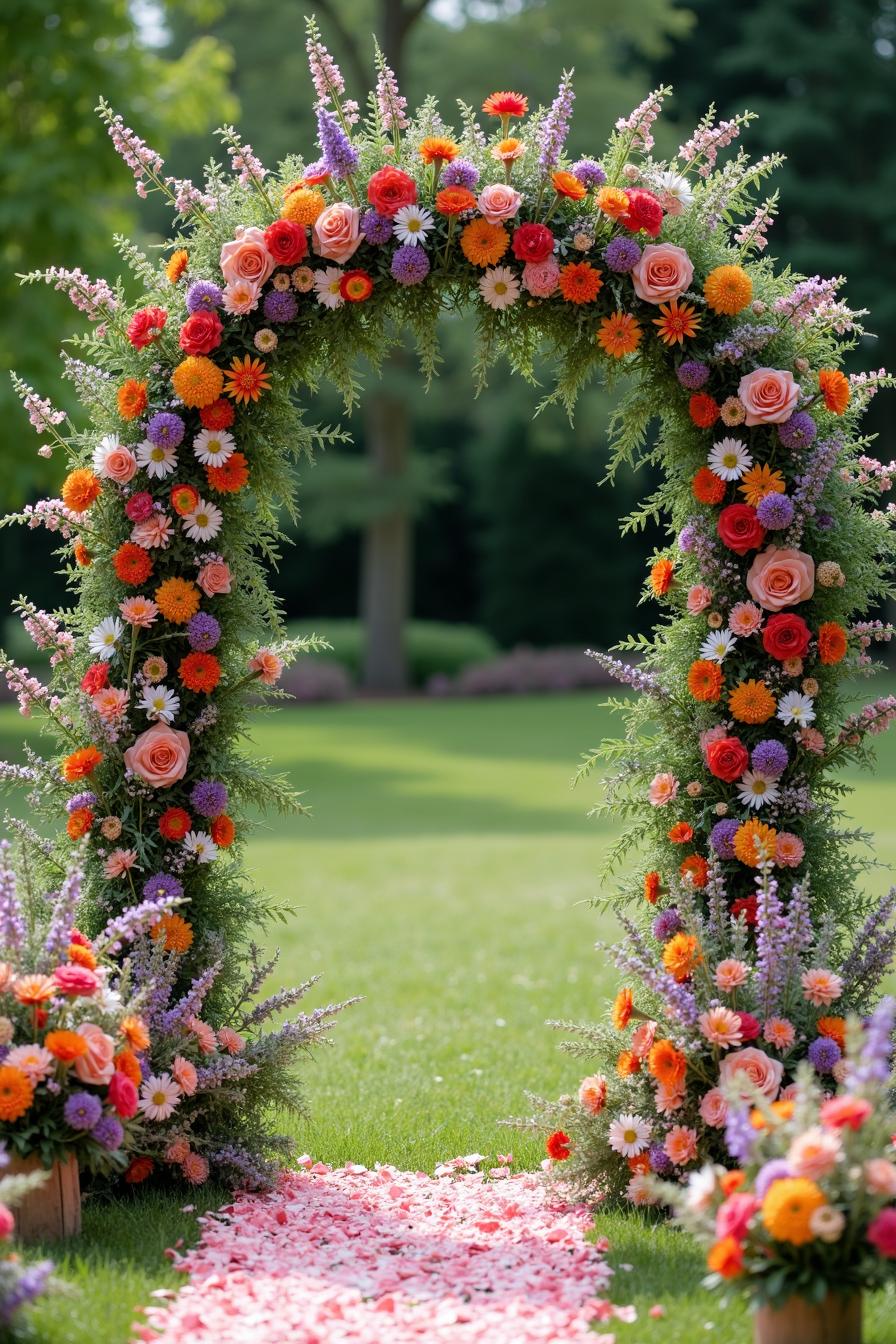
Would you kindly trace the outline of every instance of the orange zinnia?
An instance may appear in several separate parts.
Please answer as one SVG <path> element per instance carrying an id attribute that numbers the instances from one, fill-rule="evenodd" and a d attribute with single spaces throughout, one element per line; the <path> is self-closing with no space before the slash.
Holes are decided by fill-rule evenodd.
<path id="1" fill-rule="evenodd" d="M 45 1048 L 58 1060 L 63 1063 L 70 1063 L 88 1053 L 88 1040 L 76 1031 L 56 1030 L 47 1033 L 44 1042 Z"/>
<path id="2" fill-rule="evenodd" d="M 187 267 L 189 258 L 188 253 L 185 249 L 181 248 L 176 250 L 169 259 L 165 266 L 165 273 L 169 282 L 173 284 L 177 282 Z"/>
<path id="3" fill-rule="evenodd" d="M 712 660 L 699 659 L 692 663 L 688 675 L 688 689 L 693 698 L 700 702 L 713 703 L 720 700 L 723 682 L 723 673 L 720 665 Z"/>
<path id="4" fill-rule="evenodd" d="M 112 556 L 114 570 L 120 581 L 131 586 L 138 586 L 146 581 L 153 572 L 153 561 L 147 550 L 133 542 L 124 542 Z"/>
<path id="5" fill-rule="evenodd" d="M 230 366 L 229 377 L 224 386 L 225 393 L 238 403 L 258 402 L 261 393 L 270 389 L 270 379 L 266 372 L 266 363 L 260 359 L 245 355 L 242 359 L 235 357 Z"/>
<path id="6" fill-rule="evenodd" d="M 846 632 L 842 626 L 836 622 L 824 622 L 818 629 L 818 643 L 819 657 L 822 664 L 827 665 L 833 665 L 839 663 L 846 655 L 848 647 Z"/>
<path id="7" fill-rule="evenodd" d="M 748 504 L 756 508 L 768 494 L 786 492 L 786 486 L 783 476 L 780 471 L 771 469 L 767 464 L 755 465 L 743 474 L 738 488 Z"/>
<path id="8" fill-rule="evenodd" d="M 118 409 L 122 418 L 128 421 L 134 420 L 144 413 L 148 403 L 146 382 L 135 379 L 129 379 L 118 389 L 117 396 Z"/>
<path id="9" fill-rule="evenodd" d="M 677 981 L 682 981 L 689 977 L 702 961 L 702 957 L 696 937 L 680 932 L 667 942 L 663 951 L 663 963 L 665 968 Z"/>
<path id="10" fill-rule="evenodd" d="M 639 345 L 642 338 L 642 330 L 637 320 L 632 314 L 616 311 L 612 315 L 602 318 L 596 340 L 601 348 L 613 358 L 622 358 L 634 352 Z"/>
<path id="11" fill-rule="evenodd" d="M 172 951 L 182 954 L 188 951 L 194 940 L 193 930 L 191 924 L 181 916 L 175 913 L 163 914 L 151 930 L 151 936 L 154 941 L 164 940 L 164 947 L 166 951 Z"/>
<path id="12" fill-rule="evenodd" d="M 510 237 L 503 225 L 490 223 L 482 217 L 470 222 L 463 230 L 460 236 L 461 251 L 470 263 L 483 268 L 496 265 L 504 255 L 510 243 Z"/>
<path id="13" fill-rule="evenodd" d="M 204 356 L 188 356 L 177 365 L 171 374 L 171 381 L 174 392 L 187 407 L 200 409 L 212 404 L 221 396 L 224 380 L 224 373 L 213 361 Z"/>
<path id="14" fill-rule="evenodd" d="M 0 1120 L 10 1123 L 19 1119 L 32 1105 L 34 1094 L 34 1087 L 27 1075 L 22 1070 L 10 1065 L 1 1065 L 0 1070 Z"/>
<path id="15" fill-rule="evenodd" d="M 851 398 L 851 390 L 848 378 L 839 370 L 821 369 L 818 375 L 819 389 L 822 395 L 826 409 L 835 414 L 842 415 L 848 406 Z"/>
<path id="16" fill-rule="evenodd" d="M 551 174 L 551 181 L 555 191 L 559 195 L 575 201 L 582 200 L 587 193 L 586 187 L 572 172 L 557 170 Z"/>
<path id="17" fill-rule="evenodd" d="M 79 840 L 90 831 L 94 818 L 94 814 L 90 808 L 83 807 L 76 809 L 70 813 L 66 824 L 66 830 L 69 837 L 73 842 Z"/>
<path id="18" fill-rule="evenodd" d="M 62 775 L 67 781 L 72 782 L 89 776 L 99 766 L 103 759 L 103 754 L 93 745 L 77 750 L 64 759 L 62 766 Z"/>
<path id="19" fill-rule="evenodd" d="M 627 213 L 630 203 L 629 197 L 624 190 L 613 187 L 602 187 L 595 198 L 597 207 L 610 218 L 615 220 Z"/>
<path id="20" fill-rule="evenodd" d="M 633 1000 L 631 990 L 625 986 L 616 994 L 611 1010 L 611 1021 L 615 1029 L 621 1031 L 628 1025 L 633 1011 Z"/>
<path id="21" fill-rule="evenodd" d="M 173 624 L 180 625 L 186 624 L 199 609 L 200 603 L 200 592 L 196 584 L 189 580 L 175 577 L 165 580 L 155 592 L 154 599 L 164 618 Z"/>
<path id="22" fill-rule="evenodd" d="M 134 1051 L 144 1050 L 148 1048 L 150 1041 L 149 1033 L 145 1023 L 141 1018 L 135 1015 L 128 1015 L 120 1022 L 119 1031 Z"/>
<path id="23" fill-rule="evenodd" d="M 729 708 L 733 717 L 742 722 L 753 724 L 762 724 L 774 715 L 777 705 L 775 698 L 764 682 L 753 679 L 739 683 L 730 693 L 728 700 Z"/>
<path id="24" fill-rule="evenodd" d="M 632 1076 L 640 1072 L 641 1068 L 641 1060 L 630 1051 L 624 1051 L 619 1054 L 617 1061 L 616 1068 L 619 1076 L 624 1077 Z"/>
<path id="25" fill-rule="evenodd" d="M 655 598 L 665 595 L 671 588 L 674 576 L 674 563 L 667 559 L 660 559 L 653 564 L 650 573 L 650 586 Z"/>
<path id="26" fill-rule="evenodd" d="M 683 344 L 685 339 L 694 337 L 701 323 L 701 319 L 692 305 L 683 304 L 676 299 L 660 305 L 661 317 L 652 320 L 654 325 L 657 325 L 660 338 L 666 345 Z"/>
<path id="27" fill-rule="evenodd" d="M 689 878 L 693 887 L 701 890 L 707 885 L 709 871 L 706 859 L 699 855 L 693 854 L 684 859 L 680 866 L 680 873 L 683 878 Z"/>
<path id="28" fill-rule="evenodd" d="M 723 265 L 714 269 L 706 278 L 704 285 L 704 295 L 710 310 L 720 314 L 733 315 L 739 312 L 749 304 L 752 298 L 753 290 L 752 282 L 749 276 L 741 267 L 734 265 Z"/>
<path id="29" fill-rule="evenodd" d="M 97 959 L 91 948 L 79 943 L 71 943 L 67 950 L 67 958 L 69 962 L 83 966 L 89 969 L 95 969 L 97 965 Z"/>
<path id="30" fill-rule="evenodd" d="M 238 451 L 234 451 L 224 464 L 216 465 L 206 465 L 206 475 L 209 486 L 219 493 L 234 493 L 240 491 L 249 481 L 249 469 L 247 460 L 244 454 Z"/>
<path id="31" fill-rule="evenodd" d="M 98 477 L 88 468 L 77 468 L 68 475 L 62 487 L 62 500 L 67 508 L 76 513 L 85 512 L 99 496 L 101 491 L 101 483 Z"/>
<path id="32" fill-rule="evenodd" d="M 845 1050 L 845 1040 L 846 1020 L 841 1017 L 828 1016 L 819 1018 L 816 1023 L 816 1027 L 820 1035 L 827 1037 L 835 1041 L 841 1050 L 841 1052 Z"/>
<path id="33" fill-rule="evenodd" d="M 440 166 L 442 162 L 451 162 L 459 152 L 459 146 L 454 142 L 446 137 L 436 136 L 430 136 L 421 141 L 418 152 L 426 165 L 436 163 Z"/>
<path id="34" fill-rule="evenodd" d="M 709 466 L 699 468 L 692 480 L 692 493 L 698 502 L 711 505 L 721 503 L 725 496 L 726 490 L 726 485 L 724 481 L 713 473 Z"/>
<path id="35" fill-rule="evenodd" d="M 651 904 L 656 904 L 661 890 L 661 875 L 656 871 L 651 871 L 644 875 L 643 890 L 644 899 Z"/>
<path id="36" fill-rule="evenodd" d="M 675 1087 L 683 1081 L 686 1073 L 687 1063 L 686 1056 L 675 1048 L 672 1042 L 666 1039 L 661 1039 L 653 1044 L 648 1054 L 648 1071 L 659 1083 L 667 1088 Z"/>
<path id="37" fill-rule="evenodd" d="M 670 828 L 667 838 L 674 844 L 684 844 L 688 843 L 693 839 L 694 833 L 693 828 L 687 823 L 683 821 L 679 821 Z"/>
<path id="38" fill-rule="evenodd" d="M 587 262 L 565 264 L 560 271 L 559 287 L 564 300 L 578 305 L 592 302 L 603 287 L 602 272 Z"/>
<path id="39" fill-rule="evenodd" d="M 775 829 L 753 818 L 741 825 L 735 834 L 733 844 L 735 855 L 741 862 L 750 867 L 758 867 L 760 862 L 773 861 L 775 856 L 777 833 Z"/>

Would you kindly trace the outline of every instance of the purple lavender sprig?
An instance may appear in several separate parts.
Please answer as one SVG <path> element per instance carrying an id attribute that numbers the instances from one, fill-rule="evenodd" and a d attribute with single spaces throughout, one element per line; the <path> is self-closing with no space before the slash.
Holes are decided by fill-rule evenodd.
<path id="1" fill-rule="evenodd" d="M 572 85 L 573 70 L 563 72 L 557 95 L 540 125 L 538 139 L 539 151 L 538 164 L 542 172 L 547 175 L 556 167 L 567 139 L 575 94 Z"/>
<path id="2" fill-rule="evenodd" d="M 586 656 L 594 660 L 619 682 L 629 686 L 635 690 L 662 700 L 671 699 L 670 694 L 654 673 L 649 672 L 600 652 L 586 649 Z"/>
<path id="3" fill-rule="evenodd" d="M 892 887 L 876 904 L 867 918 L 842 966 L 840 973 L 844 983 L 844 994 L 854 1003 L 868 1002 L 874 994 L 884 977 L 889 973 L 896 950 L 896 929 L 891 922 L 896 912 L 896 887 Z"/>
<path id="4" fill-rule="evenodd" d="M 894 1022 L 896 1015 L 896 1000 L 889 996 L 880 1001 L 866 1024 L 862 1047 L 857 1059 L 853 1058 L 847 1061 L 845 1085 L 849 1090 L 871 1082 L 886 1083 L 890 1077 Z"/>
<path id="5" fill-rule="evenodd" d="M 326 169 L 335 180 L 349 179 L 357 169 L 359 162 L 359 155 L 335 115 L 324 106 L 317 107 L 318 139 Z"/>
<path id="6" fill-rule="evenodd" d="M 10 842 L 3 839 L 0 843 L 0 948 L 6 955 L 19 953 L 23 950 L 27 936 L 27 926 L 21 901 L 18 896 L 16 874 L 10 863 Z"/>
<path id="7" fill-rule="evenodd" d="M 183 898 L 175 895 L 166 895 L 159 898 L 150 898 L 130 907 L 109 921 L 96 941 L 97 950 L 101 953 L 118 954 L 126 944 L 134 943 L 137 939 L 147 934 L 161 916 L 169 914 L 179 905 L 183 903 Z"/>
<path id="8" fill-rule="evenodd" d="M 47 899 L 53 903 L 51 919 L 43 944 L 42 963 L 51 968 L 65 960 L 66 952 L 71 940 L 71 932 L 80 898 L 84 875 L 81 865 L 82 854 L 76 852 L 71 866 L 67 869 L 59 894 L 51 893 Z"/>

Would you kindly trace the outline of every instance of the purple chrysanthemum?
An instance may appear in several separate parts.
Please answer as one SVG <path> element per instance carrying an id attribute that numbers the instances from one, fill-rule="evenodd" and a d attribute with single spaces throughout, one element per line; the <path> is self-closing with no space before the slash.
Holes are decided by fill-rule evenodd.
<path id="1" fill-rule="evenodd" d="M 352 174 L 358 167 L 359 155 L 333 113 L 325 107 L 318 105 L 317 110 L 318 132 L 318 142 L 322 151 L 324 169 L 335 179 L 341 179 Z"/>
<path id="2" fill-rule="evenodd" d="M 641 258 L 641 249 L 638 244 L 633 238 L 618 236 L 610 241 L 604 251 L 604 258 L 609 268 L 615 272 L 621 274 L 629 273 Z"/>
<path id="3" fill-rule="evenodd" d="M 607 180 L 606 174 L 600 164 L 591 159 L 581 159 L 572 165 L 571 172 L 587 189 L 593 189 L 605 184 Z"/>
<path id="4" fill-rule="evenodd" d="M 91 1130 L 91 1137 L 102 1147 L 110 1151 L 120 1148 L 124 1137 L 123 1127 L 117 1118 L 109 1113 L 100 1118 Z"/>
<path id="5" fill-rule="evenodd" d="M 476 186 L 479 180 L 479 171 L 472 162 L 463 158 L 457 158 L 443 167 L 441 182 L 443 186 L 459 186 L 471 190 Z"/>
<path id="6" fill-rule="evenodd" d="M 263 307 L 264 316 L 269 321 L 277 323 L 285 323 L 294 320 L 298 312 L 298 302 L 296 296 L 290 291 L 271 290 L 265 297 Z"/>
<path id="7" fill-rule="evenodd" d="M 751 762 L 753 769 L 765 774 L 776 778 L 782 774 L 788 765 L 789 755 L 786 746 L 780 741 L 773 739 L 764 739 L 753 750 L 751 756 Z"/>
<path id="8" fill-rule="evenodd" d="M 84 1131 L 93 1129 L 102 1115 L 102 1104 L 96 1095 L 83 1092 L 76 1092 L 71 1094 L 65 1104 L 63 1112 L 65 1121 L 71 1128 Z"/>
<path id="9" fill-rule="evenodd" d="M 424 248 L 413 245 L 404 244 L 396 249 L 393 255 L 390 270 L 392 276 L 398 283 L 408 286 L 417 284 L 423 281 L 430 272 L 430 262 Z"/>
<path id="10" fill-rule="evenodd" d="M 676 372 L 679 383 L 688 390 L 695 391 L 704 386 L 708 380 L 710 372 L 709 367 L 700 361 L 689 360 L 681 363 Z"/>
<path id="11" fill-rule="evenodd" d="M 213 311 L 223 305 L 223 293 L 219 286 L 209 281 L 200 280 L 193 283 L 189 288 L 186 295 L 186 307 L 191 314 L 201 311 Z"/>
<path id="12" fill-rule="evenodd" d="M 387 216 L 380 215 L 375 209 L 368 209 L 362 216 L 360 222 L 360 228 L 367 242 L 373 245 L 381 245 L 389 241 L 392 237 L 394 228 L 392 220 Z"/>
<path id="13" fill-rule="evenodd" d="M 208 652 L 218 644 L 221 633 L 220 624 L 214 616 L 206 612 L 198 612 L 190 620 L 187 625 L 187 636 L 191 648 L 199 651 Z"/>
<path id="14" fill-rule="evenodd" d="M 161 447 L 177 447 L 184 437 L 185 429 L 184 423 L 180 416 L 171 412 L 159 412 L 152 417 L 147 426 L 147 436 L 154 445 Z"/>
<path id="15" fill-rule="evenodd" d="M 667 1175 L 671 1173 L 674 1165 L 666 1153 L 662 1144 L 652 1144 L 649 1149 L 649 1160 L 652 1171 L 661 1176 Z"/>
<path id="16" fill-rule="evenodd" d="M 144 900 L 159 900 L 163 898 L 177 899 L 183 895 L 183 887 L 180 881 L 172 875 L 163 872 L 159 872 L 148 878 L 143 885 L 142 892 Z"/>
<path id="17" fill-rule="evenodd" d="M 762 526 L 771 530 L 778 530 L 788 527 L 794 519 L 794 506 L 789 496 L 779 493 L 772 493 L 765 496 L 757 506 L 757 517 Z"/>
<path id="18" fill-rule="evenodd" d="M 798 449 L 810 445 L 817 436 L 817 426 L 812 417 L 806 411 L 797 411 L 786 421 L 778 425 L 778 437 L 782 444 L 789 449 Z"/>
<path id="19" fill-rule="evenodd" d="M 811 1043 L 807 1051 L 808 1059 L 819 1074 L 830 1074 L 841 1058 L 841 1051 L 837 1042 L 827 1037 L 819 1037 Z"/>
<path id="20" fill-rule="evenodd" d="M 222 782 L 206 779 L 197 781 L 191 790 L 190 799 L 191 803 L 197 812 L 204 817 L 211 818 L 217 817 L 225 811 L 228 801 L 228 792 L 226 787 Z"/>
<path id="21" fill-rule="evenodd" d="M 97 797 L 95 793 L 85 791 L 75 795 L 66 802 L 66 810 L 70 813 L 76 810 L 93 807 L 97 801 Z"/>
<path id="22" fill-rule="evenodd" d="M 775 1158 L 765 1163 L 758 1171 L 754 1181 L 754 1188 L 757 1198 L 763 1199 L 773 1183 L 778 1180 L 790 1178 L 793 1174 L 785 1159 L 781 1158 Z"/>
<path id="23" fill-rule="evenodd" d="M 675 907 L 670 907 L 661 911 L 656 917 L 653 923 L 652 930 L 656 939 L 661 942 L 667 941 L 683 928 L 679 912 Z"/>
<path id="24" fill-rule="evenodd" d="M 733 819 L 724 819 L 714 825 L 710 834 L 710 844 L 720 859 L 730 859 L 734 857 L 734 851 L 733 844 L 734 836 L 739 828 L 739 823 Z"/>

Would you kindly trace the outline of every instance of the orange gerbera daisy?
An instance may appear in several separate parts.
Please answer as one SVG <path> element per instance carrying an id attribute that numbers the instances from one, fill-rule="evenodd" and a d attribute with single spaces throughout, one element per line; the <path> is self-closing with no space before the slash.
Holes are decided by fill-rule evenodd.
<path id="1" fill-rule="evenodd" d="M 661 340 L 668 345 L 678 344 L 683 345 L 685 339 L 694 338 L 702 320 L 697 314 L 693 305 L 684 304 L 676 299 L 660 305 L 661 317 L 652 320 L 657 327 Z"/>
<path id="2" fill-rule="evenodd" d="M 178 673 L 181 683 L 188 689 L 197 693 L 210 694 L 218 685 L 221 675 L 221 667 L 217 658 L 209 653 L 194 651 L 184 657 L 179 664 Z"/>
<path id="3" fill-rule="evenodd" d="M 101 490 L 101 481 L 89 468 L 78 468 L 69 473 L 62 487 L 62 499 L 67 508 L 76 513 L 85 512 L 99 497 Z"/>
<path id="4" fill-rule="evenodd" d="M 684 844 L 688 843 L 693 839 L 694 833 L 693 829 L 687 822 L 679 821 L 672 826 L 667 834 L 667 838 L 674 844 Z"/>
<path id="5" fill-rule="evenodd" d="M 726 488 L 725 482 L 713 473 L 707 465 L 698 469 L 692 480 L 692 492 L 696 500 L 701 503 L 712 505 L 721 503 L 725 496 Z"/>
<path id="6" fill-rule="evenodd" d="M 563 298 L 567 301 L 578 305 L 592 302 L 603 287 L 602 272 L 587 262 L 568 263 L 560 269 L 559 286 Z"/>
<path id="7" fill-rule="evenodd" d="M 822 664 L 827 665 L 834 665 L 840 662 L 846 655 L 848 648 L 847 636 L 844 628 L 836 622 L 824 622 L 818 629 L 818 643 L 819 657 Z"/>
<path id="8" fill-rule="evenodd" d="M 242 489 L 248 482 L 250 474 L 247 459 L 242 452 L 234 451 L 224 464 L 216 465 L 206 465 L 206 475 L 209 486 L 220 493 L 235 493 Z"/>
<path id="9" fill-rule="evenodd" d="M 622 1051 L 617 1058 L 616 1068 L 618 1075 L 622 1077 L 627 1077 L 635 1075 L 641 1071 L 641 1061 L 632 1051 Z"/>
<path id="10" fill-rule="evenodd" d="M 696 854 L 692 854 L 684 859 L 680 866 L 681 877 L 689 879 L 694 888 L 703 889 L 707 883 L 709 871 L 708 864 L 705 858 Z"/>
<path id="11" fill-rule="evenodd" d="M 742 477 L 738 489 L 744 496 L 747 503 L 755 508 L 769 494 L 786 492 L 786 486 L 784 478 L 780 471 L 771 468 L 766 464 L 752 466 Z"/>
<path id="12" fill-rule="evenodd" d="M 112 556 L 115 572 L 120 581 L 132 586 L 138 586 L 146 581 L 153 572 L 153 561 L 147 550 L 133 542 L 124 542 Z"/>
<path id="13" fill-rule="evenodd" d="M 128 379 L 117 391 L 117 401 L 119 413 L 123 419 L 130 421 L 139 417 L 146 409 L 148 403 L 146 382 L 135 379 Z"/>
<path id="14" fill-rule="evenodd" d="M 141 1051 L 148 1048 L 150 1041 L 149 1033 L 145 1022 L 139 1017 L 135 1015 L 127 1015 L 122 1020 L 119 1027 L 119 1032 L 126 1041 L 131 1049 L 135 1051 Z"/>
<path id="15" fill-rule="evenodd" d="M 505 254 L 510 243 L 509 234 L 503 225 L 490 223 L 482 217 L 467 224 L 460 235 L 460 244 L 463 254 L 470 263 L 483 268 L 497 264 Z"/>
<path id="16" fill-rule="evenodd" d="M 428 136 L 421 142 L 418 151 L 420 156 L 427 165 L 435 163 L 440 167 L 442 163 L 451 161 L 459 154 L 459 146 L 447 137 L 435 136 Z"/>
<path id="17" fill-rule="evenodd" d="M 186 407 L 201 408 L 210 405 L 220 397 L 224 382 L 224 375 L 221 369 L 205 356 L 188 356 L 176 366 L 171 376 L 173 390 Z"/>
<path id="18" fill-rule="evenodd" d="M 845 1039 L 846 1021 L 843 1017 L 828 1016 L 817 1019 L 816 1027 L 820 1035 L 827 1037 L 835 1041 L 843 1052 L 845 1048 Z"/>
<path id="19" fill-rule="evenodd" d="M 165 580 L 154 593 L 154 599 L 164 618 L 174 625 L 185 625 L 199 609 L 201 596 L 197 585 L 191 581 L 177 577 L 173 577 Z"/>
<path id="20" fill-rule="evenodd" d="M 661 890 L 661 876 L 659 872 L 655 871 L 649 871 L 645 876 L 643 882 L 643 891 L 644 899 L 651 904 L 656 904 Z"/>
<path id="21" fill-rule="evenodd" d="M 10 1123 L 19 1119 L 32 1105 L 34 1094 L 34 1086 L 24 1071 L 10 1065 L 1 1065 L 0 1070 L 0 1120 Z"/>
<path id="22" fill-rule="evenodd" d="M 557 194 L 574 201 L 582 200 L 588 192 L 583 184 L 572 172 L 557 170 L 551 174 L 551 182 Z"/>
<path id="23" fill-rule="evenodd" d="M 235 824 L 230 816 L 222 813 L 212 821 L 210 831 L 212 839 L 217 846 L 227 848 L 233 843 L 236 833 Z"/>
<path id="24" fill-rule="evenodd" d="M 64 779 L 71 782 L 87 777 L 99 766 L 103 759 L 103 754 L 95 746 L 91 745 L 75 751 L 65 758 L 62 765 L 62 774 Z"/>
<path id="25" fill-rule="evenodd" d="M 648 1071 L 659 1083 L 667 1088 L 675 1087 L 683 1081 L 686 1073 L 687 1063 L 686 1056 L 677 1050 L 669 1039 L 660 1039 L 653 1044 L 648 1054 Z"/>
<path id="26" fill-rule="evenodd" d="M 499 91 L 493 93 L 486 98 L 482 106 L 482 111 L 488 115 L 498 117 L 505 121 L 510 119 L 523 117 L 528 112 L 528 100 L 526 96 L 510 91 Z"/>
<path id="27" fill-rule="evenodd" d="M 700 428 L 711 428 L 716 422 L 720 414 L 720 407 L 713 397 L 707 394 L 696 393 L 689 399 L 689 414 L 693 422 Z"/>
<path id="28" fill-rule="evenodd" d="M 166 277 L 170 283 L 175 284 L 183 274 L 187 267 L 189 259 L 189 255 L 186 249 L 181 248 L 174 251 L 165 266 L 165 271 Z"/>
<path id="29" fill-rule="evenodd" d="M 819 389 L 822 395 L 826 409 L 834 414 L 842 415 L 849 404 L 851 397 L 851 388 L 848 378 L 839 370 L 821 369 L 818 375 Z"/>
<path id="30" fill-rule="evenodd" d="M 735 265 L 723 265 L 714 269 L 706 278 L 704 285 L 704 295 L 710 309 L 717 313 L 731 315 L 738 313 L 751 302 L 753 293 L 752 281 L 744 269 Z"/>
<path id="31" fill-rule="evenodd" d="M 769 690 L 765 682 L 760 680 L 751 679 L 739 683 L 730 693 L 728 699 L 729 708 L 733 717 L 741 722 L 753 724 L 762 724 L 774 715 L 777 705 L 775 698 Z"/>
<path id="32" fill-rule="evenodd" d="M 66 825 L 67 834 L 72 841 L 78 841 L 89 832 L 94 820 L 94 814 L 91 809 L 86 807 L 76 809 L 69 814 Z"/>
<path id="33" fill-rule="evenodd" d="M 142 1081 L 142 1070 L 136 1054 L 131 1049 L 125 1049 L 116 1054 L 113 1061 L 116 1071 L 122 1073 L 132 1081 L 138 1088 Z"/>
<path id="34" fill-rule="evenodd" d="M 242 359 L 235 357 L 230 366 L 228 379 L 224 386 L 225 393 L 238 403 L 258 402 L 261 393 L 270 389 L 270 379 L 266 372 L 266 362 L 246 354 Z"/>
<path id="35" fill-rule="evenodd" d="M 750 867 L 758 867 L 761 862 L 774 860 L 776 848 L 777 834 L 776 830 L 755 818 L 752 818 L 740 826 L 734 835 L 733 844 L 735 855 L 741 862 Z"/>
<path id="36" fill-rule="evenodd" d="M 639 345 L 643 334 L 640 324 L 632 314 L 617 311 L 610 315 L 602 318 L 596 340 L 603 350 L 612 357 L 619 359 L 633 353 Z"/>
<path id="37" fill-rule="evenodd" d="M 461 186 L 450 186 L 438 191 L 435 200 L 435 207 L 438 212 L 449 217 L 455 216 L 476 206 L 476 198 L 472 192 Z"/>
<path id="38" fill-rule="evenodd" d="M 311 227 L 326 207 L 326 198 L 320 191 L 299 182 L 285 188 L 283 205 L 281 209 L 281 217 L 304 227 Z"/>
<path id="39" fill-rule="evenodd" d="M 45 1048 L 58 1060 L 63 1063 L 70 1063 L 88 1053 L 88 1042 L 86 1038 L 75 1031 L 63 1030 L 56 1030 L 47 1033 L 44 1042 Z"/>
<path id="40" fill-rule="evenodd" d="M 164 940 L 165 951 L 172 951 L 183 954 L 188 951 L 194 940 L 193 930 L 191 924 L 181 916 L 175 913 L 163 914 L 151 930 L 151 936 L 154 941 Z"/>
<path id="41" fill-rule="evenodd" d="M 597 207 L 610 218 L 615 220 L 627 213 L 630 203 L 629 197 L 625 191 L 619 188 L 604 186 L 598 192 L 595 199 Z"/>
<path id="42" fill-rule="evenodd" d="M 704 659 L 698 659 L 692 663 L 688 673 L 688 689 L 693 698 L 700 702 L 713 703 L 718 701 L 721 697 L 723 678 L 721 666 L 716 662 Z"/>
<path id="43" fill-rule="evenodd" d="M 654 597 L 664 596 L 672 586 L 674 575 L 674 563 L 666 558 L 657 561 L 651 566 L 649 582 Z"/>
<path id="44" fill-rule="evenodd" d="M 615 998 L 611 1010 L 611 1020 L 615 1030 L 623 1031 L 630 1021 L 633 1009 L 633 997 L 630 989 L 625 987 L 620 989 Z"/>
<path id="45" fill-rule="evenodd" d="M 703 960 L 696 937 L 683 932 L 674 935 L 665 945 L 663 952 L 663 963 L 665 968 L 677 981 L 682 981 L 692 974 L 695 969 Z"/>

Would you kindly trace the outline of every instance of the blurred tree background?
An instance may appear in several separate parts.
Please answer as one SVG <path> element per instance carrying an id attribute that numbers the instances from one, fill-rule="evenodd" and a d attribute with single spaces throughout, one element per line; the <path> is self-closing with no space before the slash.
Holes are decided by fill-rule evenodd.
<path id="1" fill-rule="evenodd" d="M 477 105 L 494 88 L 519 88 L 534 104 L 551 101 L 562 67 L 576 65 L 576 101 L 571 150 L 599 154 L 608 128 L 662 80 L 677 91 L 662 127 L 659 152 L 672 151 L 712 100 L 724 116 L 748 106 L 761 114 L 746 142 L 751 154 L 782 150 L 781 210 L 769 251 L 810 274 L 846 274 L 851 303 L 872 308 L 874 339 L 856 353 L 856 368 L 883 365 L 896 337 L 896 148 L 888 131 L 893 109 L 896 0 L 753 0 L 722 7 L 713 0 L 593 0 L 584 14 L 581 0 L 317 0 L 317 18 L 357 97 L 369 86 L 375 31 L 413 103 L 433 91 L 450 122 L 456 96 Z M 597 388 L 583 397 L 573 427 L 556 408 L 532 419 L 540 394 L 497 370 L 488 394 L 474 402 L 469 382 L 469 327 L 457 319 L 445 322 L 443 376 L 425 397 L 409 349 L 388 362 L 381 378 L 370 376 L 364 407 L 347 422 L 355 441 L 302 474 L 303 525 L 275 583 L 290 615 L 323 626 L 326 617 L 364 615 L 369 633 L 367 671 L 369 684 L 396 690 L 405 678 L 401 632 L 407 616 L 481 625 L 506 647 L 519 643 L 606 646 L 630 628 L 650 537 L 619 538 L 616 519 L 651 482 L 626 476 L 613 491 L 601 491 L 609 398 Z M 141 204 L 91 110 L 102 93 L 168 157 L 173 172 L 197 178 L 211 151 L 210 129 L 232 118 L 269 164 L 288 152 L 313 153 L 313 95 L 304 55 L 304 7 L 291 0 L 170 0 L 6 0 L 0 19 L 9 72 L 0 94 L 3 172 L 1 360 L 62 405 L 71 406 L 52 361 L 73 316 L 52 292 L 17 289 L 13 272 L 57 263 L 115 275 L 112 229 L 129 229 L 151 245 L 165 236 L 168 221 L 155 202 Z M 36 457 L 32 433 L 2 385 L 7 467 L 3 490 L 7 504 L 56 479 Z M 33 596 L 53 601 L 44 541 L 3 533 L 3 606 L 17 589 L 24 557 Z M 324 390 L 310 401 L 309 417 L 331 422 L 342 411 L 336 396 Z"/>

